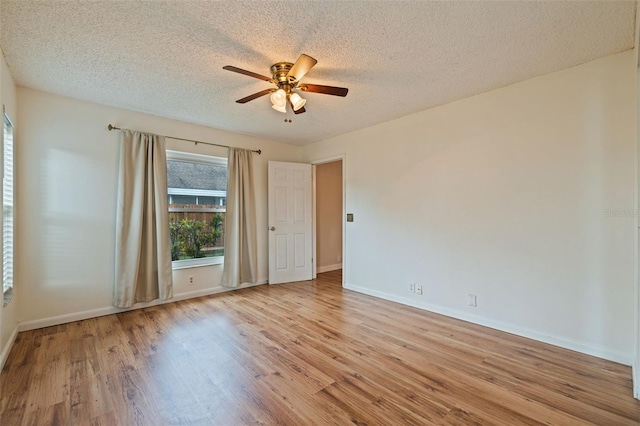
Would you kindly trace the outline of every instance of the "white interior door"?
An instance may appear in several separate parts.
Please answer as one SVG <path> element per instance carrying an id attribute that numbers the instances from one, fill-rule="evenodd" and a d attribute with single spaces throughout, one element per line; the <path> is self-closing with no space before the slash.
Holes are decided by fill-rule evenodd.
<path id="1" fill-rule="evenodd" d="M 273 284 L 307 280 L 311 280 L 313 271 L 312 252 L 312 190 L 311 165 L 307 164 L 270 161 L 268 165 L 268 180 L 269 250 L 269 283 Z"/>

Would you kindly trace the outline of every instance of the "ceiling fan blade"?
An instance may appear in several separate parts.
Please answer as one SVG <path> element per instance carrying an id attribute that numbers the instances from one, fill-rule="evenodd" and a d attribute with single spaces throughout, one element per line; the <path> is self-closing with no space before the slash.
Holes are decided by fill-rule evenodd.
<path id="1" fill-rule="evenodd" d="M 330 86 L 322 85 L 309 84 L 305 84 L 297 87 L 299 89 L 306 92 L 310 92 L 326 94 L 337 96 L 345 97 L 348 93 L 348 89 L 346 88 Z"/>
<path id="2" fill-rule="evenodd" d="M 269 82 L 273 81 L 272 80 L 271 78 L 249 71 L 239 68 L 232 66 L 228 65 L 223 67 L 224 70 L 226 70 L 238 73 L 252 77 Z"/>
<path id="3" fill-rule="evenodd" d="M 266 89 L 248 96 L 238 100 L 235 102 L 243 104 L 270 93 L 276 89 Z"/>
<path id="4" fill-rule="evenodd" d="M 287 75 L 288 79 L 293 79 L 299 81 L 317 62 L 317 60 L 305 54 L 301 54 L 295 63 L 289 71 Z"/>

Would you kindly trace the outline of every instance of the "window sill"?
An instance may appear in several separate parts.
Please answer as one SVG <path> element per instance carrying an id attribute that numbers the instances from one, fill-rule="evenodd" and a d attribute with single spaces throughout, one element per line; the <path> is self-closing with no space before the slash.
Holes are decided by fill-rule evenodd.
<path id="1" fill-rule="evenodd" d="M 5 291 L 3 295 L 3 307 L 7 306 L 13 297 L 14 293 L 13 289 L 8 289 L 10 290 Z"/>
<path id="2" fill-rule="evenodd" d="M 172 262 L 172 269 L 174 270 L 190 268 L 216 265 L 220 265 L 224 263 L 224 256 L 218 257 L 200 258 L 194 259 L 180 260 Z"/>

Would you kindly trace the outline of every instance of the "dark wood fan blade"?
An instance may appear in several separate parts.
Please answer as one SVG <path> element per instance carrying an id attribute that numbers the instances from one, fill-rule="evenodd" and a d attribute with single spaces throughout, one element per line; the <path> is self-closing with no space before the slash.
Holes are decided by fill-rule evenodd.
<path id="1" fill-rule="evenodd" d="M 232 66 L 227 65 L 222 68 L 226 70 L 238 73 L 252 77 L 269 82 L 271 82 L 271 78 L 249 71 Z"/>
<path id="2" fill-rule="evenodd" d="M 266 89 L 248 96 L 238 100 L 235 102 L 243 104 L 270 93 L 275 89 Z"/>
<path id="3" fill-rule="evenodd" d="M 348 89 L 339 87 L 321 85 L 309 84 L 305 84 L 297 87 L 303 91 L 310 92 L 326 94 L 337 96 L 345 97 L 348 93 Z"/>
<path id="4" fill-rule="evenodd" d="M 290 79 L 294 79 L 298 81 L 317 63 L 317 60 L 303 53 L 297 60 L 288 73 L 287 76 Z"/>

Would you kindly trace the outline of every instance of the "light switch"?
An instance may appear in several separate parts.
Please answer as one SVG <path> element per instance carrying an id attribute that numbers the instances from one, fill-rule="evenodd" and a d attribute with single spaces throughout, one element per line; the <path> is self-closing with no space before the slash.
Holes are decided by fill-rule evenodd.
<path id="1" fill-rule="evenodd" d="M 354 220 L 354 215 L 352 213 L 348 213 L 347 216 L 347 222 L 353 222 Z"/>

